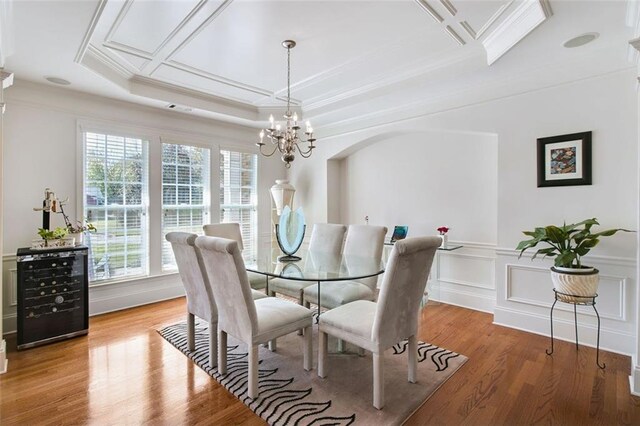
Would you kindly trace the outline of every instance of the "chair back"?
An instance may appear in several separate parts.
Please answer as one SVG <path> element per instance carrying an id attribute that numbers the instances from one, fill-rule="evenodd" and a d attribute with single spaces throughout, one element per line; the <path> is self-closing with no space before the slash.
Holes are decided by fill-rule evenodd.
<path id="1" fill-rule="evenodd" d="M 203 225 L 203 230 L 205 235 L 214 237 L 230 239 L 238 242 L 239 249 L 242 253 L 243 247 L 242 235 L 239 223 L 219 223 L 217 224 L 209 224 Z"/>
<path id="2" fill-rule="evenodd" d="M 257 328 L 257 315 L 243 259 L 236 240 L 205 236 L 201 236 L 196 239 L 195 243 L 201 252 L 207 274 L 217 303 L 219 327 L 229 333 L 244 341 L 251 341 L 253 335 Z"/>
<path id="3" fill-rule="evenodd" d="M 383 280 L 377 305 L 377 309 L 372 330 L 372 340 L 387 347 L 417 333 L 419 308 L 436 250 L 441 245 L 441 237 L 414 237 L 396 242 L 391 252 Z"/>
<path id="4" fill-rule="evenodd" d="M 210 321 L 215 320 L 218 314 L 214 297 L 205 269 L 201 254 L 195 246 L 196 234 L 181 232 L 169 232 L 165 237 L 167 241 L 171 244 L 181 280 L 185 289 L 187 300 L 187 308 L 189 312 L 205 320 Z"/>
<path id="5" fill-rule="evenodd" d="M 313 227 L 309 245 L 309 251 L 317 252 L 334 253 L 338 254 L 341 252 L 345 233 L 347 229 L 345 225 L 338 224 L 316 223 Z"/>
<path id="6" fill-rule="evenodd" d="M 381 262 L 384 245 L 384 239 L 387 232 L 387 228 L 382 226 L 362 225 L 349 225 L 343 252 L 346 255 L 352 255 L 362 257 L 371 257 Z M 371 277 L 358 280 L 357 281 L 368 286 L 373 291 L 375 291 L 378 277 Z"/>

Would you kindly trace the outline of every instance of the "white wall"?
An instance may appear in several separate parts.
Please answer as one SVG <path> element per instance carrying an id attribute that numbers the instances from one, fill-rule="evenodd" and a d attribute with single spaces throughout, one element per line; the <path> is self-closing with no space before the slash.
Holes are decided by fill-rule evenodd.
<path id="1" fill-rule="evenodd" d="M 473 307 L 479 305 L 475 295 L 494 294 L 496 323 L 545 334 L 549 326 L 548 312 L 553 298 L 547 269 L 548 263 L 516 258 L 514 248 L 523 237 L 521 231 L 540 225 L 575 221 L 596 216 L 604 227 L 624 227 L 635 230 L 638 214 L 638 189 L 636 73 L 630 69 L 614 73 L 455 109 L 365 129 L 323 139 L 319 132 L 318 149 L 303 167 L 291 167 L 290 179 L 297 189 L 304 188 L 297 196 L 312 222 L 326 221 L 336 208 L 327 200 L 348 197 L 343 185 L 337 195 L 325 187 L 328 160 L 344 157 L 395 132 L 409 133 L 442 130 L 496 134 L 498 139 L 497 192 L 497 247 L 493 282 L 467 282 L 465 286 L 443 287 L 443 300 Z M 602 347 L 631 355 L 635 350 L 637 305 L 636 300 L 636 238 L 632 233 L 605 239 L 586 260 L 601 270 L 603 277 L 598 304 L 603 318 Z M 536 138 L 593 130 L 593 185 L 550 188 L 536 188 Z M 449 269 L 452 273 L 463 271 L 469 262 L 487 264 L 492 256 L 486 250 L 481 254 L 473 251 L 456 251 L 458 266 Z M 593 317 L 586 313 L 579 316 L 582 342 L 595 344 Z M 572 339 L 569 315 L 561 311 L 557 331 L 561 338 Z M 366 186 L 361 191 L 378 191 L 374 186 Z M 452 281 L 467 281 L 462 277 L 455 277 Z M 455 231 L 457 223 L 448 223 Z"/>
<path id="2" fill-rule="evenodd" d="M 340 162 L 340 222 L 345 223 L 363 223 L 365 215 L 369 215 L 369 223 L 388 226 L 391 234 L 394 225 L 409 225 L 409 235 L 432 235 L 438 226 L 448 226 L 452 228 L 449 234 L 451 239 L 495 244 L 497 239 L 497 139 L 494 135 L 446 132 L 421 132 L 392 136 L 352 153 Z"/>
<path id="3" fill-rule="evenodd" d="M 3 318 L 6 332 L 15 330 L 16 277 L 15 270 L 15 252 L 17 248 L 28 246 L 41 223 L 41 213 L 31 210 L 41 203 L 45 186 L 54 189 L 59 197 L 70 196 L 70 202 L 66 211 L 71 218 L 78 217 L 76 201 L 82 198 L 77 192 L 77 159 L 78 123 L 97 123 L 106 127 L 122 127 L 138 129 L 148 135 L 156 135 L 173 140 L 195 143 L 210 146 L 215 161 L 219 147 L 232 148 L 253 152 L 256 130 L 176 113 L 33 83 L 19 81 L 6 92 L 7 111 L 5 115 L 3 181 L 5 202 L 2 217 L 5 229 L 3 262 L 4 288 Z M 94 314 L 178 296 L 184 292 L 177 274 L 171 274 L 94 287 L 90 291 L 90 314 Z M 259 235 L 261 240 L 270 240 L 270 200 L 269 189 L 275 179 L 285 176 L 285 169 L 279 160 L 259 157 L 258 191 L 259 195 Z M 217 168 L 212 168 L 212 218 L 218 218 L 217 199 Z M 62 219 L 57 214 L 52 225 L 62 225 Z"/>

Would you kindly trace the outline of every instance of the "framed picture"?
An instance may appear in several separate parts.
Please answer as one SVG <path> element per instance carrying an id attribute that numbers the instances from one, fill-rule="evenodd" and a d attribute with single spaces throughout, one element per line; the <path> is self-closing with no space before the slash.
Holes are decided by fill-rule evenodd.
<path id="1" fill-rule="evenodd" d="M 408 233 L 408 226 L 395 226 L 394 229 L 390 242 L 393 243 L 399 240 L 406 238 L 406 237 Z"/>
<path id="2" fill-rule="evenodd" d="M 592 139 L 592 131 L 542 138 L 537 139 L 537 187 L 584 185 L 592 185 L 592 151 L 591 147 Z"/>

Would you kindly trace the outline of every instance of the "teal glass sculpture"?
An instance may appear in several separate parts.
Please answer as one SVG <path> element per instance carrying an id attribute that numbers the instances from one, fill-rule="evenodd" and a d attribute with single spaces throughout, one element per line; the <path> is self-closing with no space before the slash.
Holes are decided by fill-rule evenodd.
<path id="1" fill-rule="evenodd" d="M 292 212 L 289 206 L 285 206 L 280 217 L 279 222 L 276 226 L 276 236 L 278 244 L 281 250 L 285 255 L 278 257 L 278 261 L 296 261 L 302 258 L 293 255 L 298 251 L 302 244 L 306 229 L 305 218 L 301 207 Z"/>

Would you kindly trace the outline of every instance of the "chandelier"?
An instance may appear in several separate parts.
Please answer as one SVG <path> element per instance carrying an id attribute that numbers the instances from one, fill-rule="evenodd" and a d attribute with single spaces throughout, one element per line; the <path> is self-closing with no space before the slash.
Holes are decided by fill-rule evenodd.
<path id="1" fill-rule="evenodd" d="M 303 136 L 299 136 L 298 131 L 301 127 L 298 123 L 298 117 L 297 113 L 291 113 L 290 106 L 290 57 L 291 49 L 296 46 L 296 42 L 292 40 L 286 40 L 281 43 L 287 50 L 287 109 L 284 115 L 284 128 L 279 122 L 275 122 L 272 114 L 269 118 L 270 124 L 269 128 L 261 130 L 259 134 L 260 140 L 256 145 L 258 146 L 262 155 L 269 157 L 273 155 L 277 150 L 281 154 L 281 158 L 287 168 L 290 168 L 290 163 L 294 160 L 296 151 L 304 158 L 309 158 L 312 152 L 315 147 L 314 143 L 313 130 L 309 121 L 306 122 L 306 129 Z M 266 144 L 264 141 L 265 136 L 269 139 L 273 147 L 270 154 L 267 148 L 264 148 Z M 309 145 L 304 149 L 300 146 L 305 143 Z"/>

